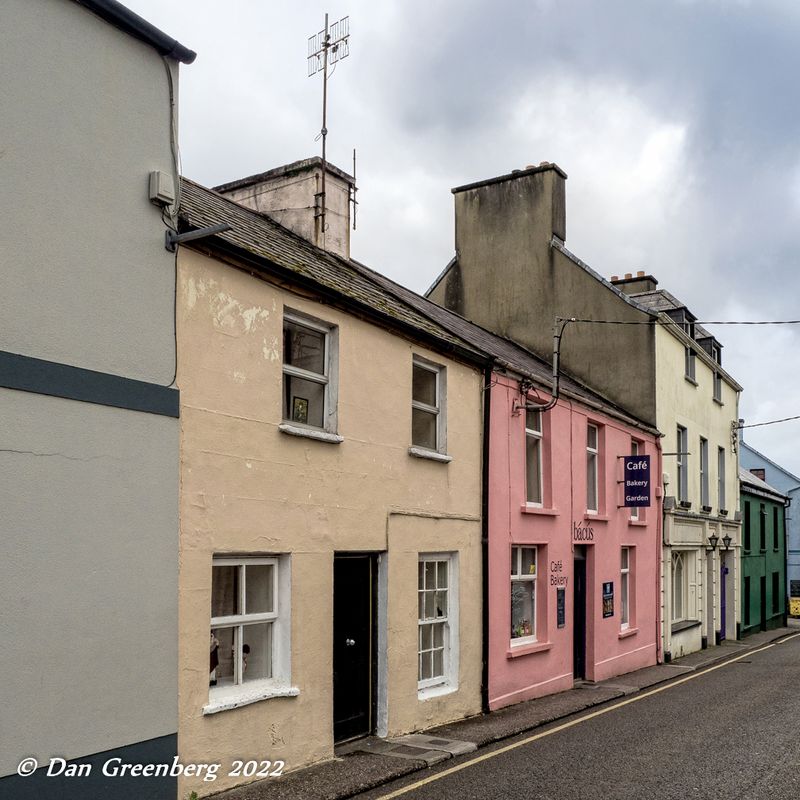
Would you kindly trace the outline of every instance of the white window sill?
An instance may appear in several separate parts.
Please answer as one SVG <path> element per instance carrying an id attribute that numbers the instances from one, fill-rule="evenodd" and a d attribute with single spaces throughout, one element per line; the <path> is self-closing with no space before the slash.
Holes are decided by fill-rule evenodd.
<path id="1" fill-rule="evenodd" d="M 448 682 L 438 684 L 418 689 L 418 700 L 424 701 L 449 694 L 454 693 L 458 687 Z"/>
<path id="2" fill-rule="evenodd" d="M 299 689 L 295 687 L 277 685 L 271 682 L 260 682 L 251 687 L 243 686 L 227 687 L 215 689 L 211 687 L 209 702 L 202 709 L 203 715 L 209 715 L 233 709 L 271 698 L 280 697 L 294 697 L 299 695 Z"/>
<path id="3" fill-rule="evenodd" d="M 513 639 L 506 654 L 506 659 L 512 659 L 517 657 L 524 656 L 540 652 L 544 652 L 551 649 L 552 645 L 551 641 L 531 641 L 527 640 L 521 641 Z"/>
<path id="4" fill-rule="evenodd" d="M 618 635 L 618 639 L 624 639 L 636 635 L 638 632 L 638 627 L 629 627 L 621 629 Z"/>
<path id="5" fill-rule="evenodd" d="M 416 457 L 446 463 L 452 461 L 452 456 L 423 448 L 413 446 L 408 449 L 409 455 Z"/>
<path id="6" fill-rule="evenodd" d="M 295 425 L 283 422 L 278 427 L 280 432 L 293 436 L 302 437 L 332 443 L 340 443 L 344 440 L 342 436 L 319 429 Z"/>

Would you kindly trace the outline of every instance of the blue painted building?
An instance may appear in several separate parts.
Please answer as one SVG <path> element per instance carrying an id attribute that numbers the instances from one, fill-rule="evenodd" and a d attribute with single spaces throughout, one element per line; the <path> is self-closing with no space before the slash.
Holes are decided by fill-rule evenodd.
<path id="1" fill-rule="evenodd" d="M 800 597 L 800 478 L 761 453 L 746 442 L 742 441 L 739 455 L 741 467 L 753 472 L 759 478 L 789 498 L 790 505 L 785 509 L 787 538 L 787 591 L 790 596 Z"/>

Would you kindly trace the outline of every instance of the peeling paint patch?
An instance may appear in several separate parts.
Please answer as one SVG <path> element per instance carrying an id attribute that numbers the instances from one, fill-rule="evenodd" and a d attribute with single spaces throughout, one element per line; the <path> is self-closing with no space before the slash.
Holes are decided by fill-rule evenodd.
<path id="1" fill-rule="evenodd" d="M 244 384 L 246 381 L 246 374 L 240 371 L 234 371 L 232 376 L 235 383 Z"/>
<path id="2" fill-rule="evenodd" d="M 263 339 L 262 355 L 265 361 L 275 362 L 281 359 L 280 344 L 277 337 L 272 337 L 270 341 L 266 338 Z"/>
<path id="3" fill-rule="evenodd" d="M 246 307 L 230 294 L 220 291 L 213 295 L 209 301 L 209 307 L 215 327 L 235 335 L 252 332 L 260 325 L 266 323 L 270 316 L 270 312 L 257 306 Z"/>

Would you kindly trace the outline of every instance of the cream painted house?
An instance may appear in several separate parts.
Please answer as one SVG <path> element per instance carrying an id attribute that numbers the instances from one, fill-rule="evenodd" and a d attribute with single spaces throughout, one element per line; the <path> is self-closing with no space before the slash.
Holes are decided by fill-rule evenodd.
<path id="1" fill-rule="evenodd" d="M 487 359 L 375 281 L 364 267 L 315 247 L 268 218 L 188 181 L 183 181 L 182 224 L 188 230 L 226 222 L 232 229 L 178 249 L 178 382 L 181 392 L 179 751 L 182 762 L 222 762 L 216 781 L 183 777 L 179 794 L 206 794 L 263 777 L 280 760 L 285 772 L 333 757 L 336 743 L 364 734 L 399 735 L 481 712 L 481 484 L 483 368 Z M 257 774 L 226 775 L 236 760 L 258 762 Z"/>
<path id="2" fill-rule="evenodd" d="M 657 426 L 663 435 L 664 495 L 661 626 L 665 660 L 677 658 L 728 638 L 736 638 L 740 603 L 740 531 L 738 464 L 734 432 L 738 417 L 739 384 L 722 368 L 722 346 L 675 296 L 658 288 L 655 278 L 641 274 L 611 281 L 642 306 L 659 313 L 659 325 L 655 326 Z"/>

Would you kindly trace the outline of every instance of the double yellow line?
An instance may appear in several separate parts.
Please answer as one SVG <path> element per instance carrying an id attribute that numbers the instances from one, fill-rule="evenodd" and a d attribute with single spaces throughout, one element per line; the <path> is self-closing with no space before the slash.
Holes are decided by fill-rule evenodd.
<path id="1" fill-rule="evenodd" d="M 703 670 L 669 682 L 647 691 L 638 693 L 631 697 L 539 733 L 532 735 L 521 740 L 481 755 L 384 795 L 380 796 L 379 800 L 391 800 L 418 789 L 426 785 L 503 754 L 608 713 L 632 703 L 637 702 L 722 668 L 745 658 L 761 652 L 800 636 L 800 633 L 796 633 L 754 650 L 748 650 L 737 656 Z"/>

